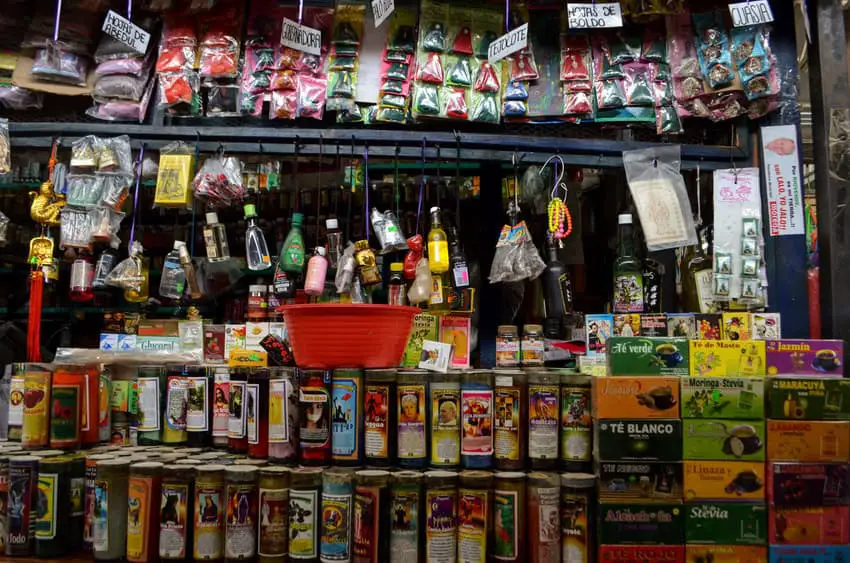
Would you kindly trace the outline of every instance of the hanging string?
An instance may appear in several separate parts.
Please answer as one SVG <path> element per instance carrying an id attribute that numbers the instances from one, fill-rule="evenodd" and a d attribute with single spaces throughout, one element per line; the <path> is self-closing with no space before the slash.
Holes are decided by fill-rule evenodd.
<path id="1" fill-rule="evenodd" d="M 420 231 L 420 222 L 423 198 L 424 194 L 424 186 L 426 178 L 425 173 L 425 163 L 426 143 L 426 139 L 423 137 L 421 161 L 421 170 L 417 209 L 416 224 L 416 234 L 418 235 Z"/>
<path id="2" fill-rule="evenodd" d="M 436 182 L 437 192 L 437 206 L 442 208 L 442 200 L 443 192 L 442 188 L 441 173 L 440 146 L 438 143 L 436 146 L 436 160 L 437 178 Z"/>
<path id="3" fill-rule="evenodd" d="M 190 243 L 189 248 L 190 256 L 194 256 L 195 238 L 196 216 L 196 198 L 192 198 L 192 210 L 191 233 Z M 197 174 L 200 156 L 200 142 L 198 141 L 195 146 L 194 161 L 194 166 L 192 176 L 193 177 Z M 141 161 L 139 164 L 139 177 L 141 177 Z M 223 155 L 223 145 L 220 146 L 221 156 Z"/>
<path id="4" fill-rule="evenodd" d="M 128 0 L 127 7 L 127 19 L 131 21 L 132 19 L 132 0 Z"/>
<path id="5" fill-rule="evenodd" d="M 355 138 L 352 134 L 351 141 L 351 157 L 348 164 L 348 179 L 350 187 L 348 194 L 347 216 L 346 225 L 346 239 L 350 241 L 353 202 L 356 184 L 355 179 L 354 157 L 355 143 Z"/>
<path id="6" fill-rule="evenodd" d="M 366 240 L 368 241 L 370 237 L 370 222 L 369 215 L 370 211 L 369 198 L 369 182 L 368 145 L 364 145 L 363 157 L 364 179 L 365 201 L 364 221 L 365 225 Z"/>
<path id="7" fill-rule="evenodd" d="M 398 182 L 399 184 L 399 161 L 400 147 L 396 144 L 395 150 L 394 173 L 394 195 L 395 211 L 396 217 L 400 219 L 399 215 L 400 213 L 400 192 Z"/>
<path id="8" fill-rule="evenodd" d="M 336 159 L 335 166 L 338 174 L 342 170 L 341 161 L 340 149 L 340 145 L 341 144 L 337 143 L 336 148 Z M 339 218 L 339 203 L 343 187 L 344 186 L 340 185 L 340 193 L 337 193 L 334 204 L 334 213 L 335 217 Z"/>
<path id="9" fill-rule="evenodd" d="M 60 21 L 62 6 L 62 0 L 57 0 L 55 16 L 54 31 L 53 38 L 53 42 L 56 43 L 58 42 L 59 34 Z"/>
<path id="10" fill-rule="evenodd" d="M 507 34 L 510 30 L 510 0 L 506 0 L 505 3 L 505 31 Z"/>
<path id="11" fill-rule="evenodd" d="M 461 148 L 460 136 L 459 132 L 456 136 L 456 191 L 457 189 L 456 198 L 456 202 L 455 225 L 458 230 L 460 230 L 461 216 L 461 177 L 460 168 Z"/>
<path id="12" fill-rule="evenodd" d="M 140 191 L 140 185 L 142 174 L 142 163 L 146 145 L 144 142 L 141 146 L 136 164 L 136 177 L 134 199 L 133 203 L 132 216 L 129 239 L 128 241 L 130 245 L 134 242 L 135 229 L 137 217 L 139 193 Z"/>
<path id="13" fill-rule="evenodd" d="M 302 23 L 303 12 L 304 6 L 304 2 L 303 0 L 299 0 L 298 15 L 298 24 L 301 25 Z"/>

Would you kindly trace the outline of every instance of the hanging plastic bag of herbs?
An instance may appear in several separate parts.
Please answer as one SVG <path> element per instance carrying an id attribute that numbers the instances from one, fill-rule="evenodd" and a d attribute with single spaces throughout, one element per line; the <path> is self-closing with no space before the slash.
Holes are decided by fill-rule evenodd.
<path id="1" fill-rule="evenodd" d="M 678 144 L 623 152 L 623 161 L 630 190 L 637 209 L 648 250 L 653 251 L 695 245 L 697 241 L 692 212 L 685 184 L 680 172 L 681 158 L 681 148 Z"/>

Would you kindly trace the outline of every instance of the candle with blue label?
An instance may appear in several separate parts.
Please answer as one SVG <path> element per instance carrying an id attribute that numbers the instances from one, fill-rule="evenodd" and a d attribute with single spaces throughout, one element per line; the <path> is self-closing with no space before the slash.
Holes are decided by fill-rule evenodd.
<path id="1" fill-rule="evenodd" d="M 332 429 L 332 459 L 336 465 L 361 465 L 363 461 L 363 433 L 364 429 L 363 404 L 363 372 L 356 369 L 339 369 L 334 371 L 332 381 L 331 423 Z"/>

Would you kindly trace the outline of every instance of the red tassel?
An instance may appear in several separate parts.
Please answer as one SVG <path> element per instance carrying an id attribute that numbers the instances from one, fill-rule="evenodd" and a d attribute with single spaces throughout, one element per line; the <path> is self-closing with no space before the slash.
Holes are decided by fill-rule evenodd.
<path id="1" fill-rule="evenodd" d="M 42 361 L 40 344 L 40 334 L 42 310 L 44 275 L 43 270 L 39 269 L 31 273 L 30 282 L 30 300 L 28 316 L 27 337 L 27 361 L 33 363 L 37 363 Z"/>

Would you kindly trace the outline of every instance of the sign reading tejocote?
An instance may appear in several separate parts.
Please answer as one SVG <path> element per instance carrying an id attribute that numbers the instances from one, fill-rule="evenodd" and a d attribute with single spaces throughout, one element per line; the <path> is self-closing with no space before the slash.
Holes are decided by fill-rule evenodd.
<path id="1" fill-rule="evenodd" d="M 514 53 L 526 48 L 528 41 L 528 24 L 526 23 L 507 33 L 490 43 L 488 50 L 488 62 L 492 64 L 497 62 Z"/>
<path id="2" fill-rule="evenodd" d="M 567 3 L 568 25 L 570 29 L 618 28 L 623 26 L 622 9 L 619 2 L 613 2 L 609 3 L 595 3 L 591 4 L 579 3 Z"/>
<path id="3" fill-rule="evenodd" d="M 123 17 L 112 10 L 109 10 L 103 24 L 102 31 L 119 42 L 131 48 L 135 51 L 141 54 L 145 54 L 150 40 L 150 33 L 132 23 L 131 21 Z"/>
<path id="4" fill-rule="evenodd" d="M 316 56 L 321 56 L 321 51 L 322 39 L 320 30 L 301 25 L 284 17 L 280 42 L 282 46 L 301 51 Z"/>

